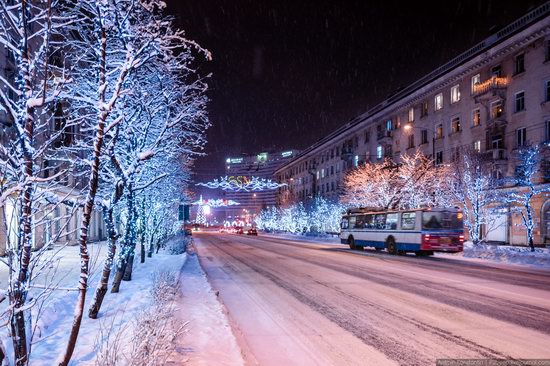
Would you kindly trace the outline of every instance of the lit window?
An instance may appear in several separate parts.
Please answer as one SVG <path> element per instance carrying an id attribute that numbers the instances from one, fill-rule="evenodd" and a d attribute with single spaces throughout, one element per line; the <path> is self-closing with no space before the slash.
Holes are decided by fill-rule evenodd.
<path id="1" fill-rule="evenodd" d="M 451 129 L 452 133 L 457 133 L 461 131 L 460 117 L 453 117 L 451 121 Z"/>
<path id="2" fill-rule="evenodd" d="M 472 110 L 472 126 L 479 126 L 481 123 L 481 117 L 480 110 L 479 108 Z"/>
<path id="3" fill-rule="evenodd" d="M 357 167 L 358 165 L 359 160 L 359 156 L 357 155 L 355 155 L 354 160 L 354 166 Z"/>
<path id="4" fill-rule="evenodd" d="M 460 89 L 459 85 L 456 85 L 451 88 L 451 103 L 455 103 L 459 101 L 460 101 Z"/>
<path id="5" fill-rule="evenodd" d="M 321 178 L 324 178 L 325 176 L 325 172 L 324 168 L 322 169 L 321 170 Z"/>
<path id="6" fill-rule="evenodd" d="M 522 91 L 515 94 L 515 112 L 519 112 L 525 110 L 525 96 L 523 91 Z"/>
<path id="7" fill-rule="evenodd" d="M 408 120 L 409 122 L 413 122 L 414 120 L 414 108 L 410 108 L 408 112 Z"/>
<path id="8" fill-rule="evenodd" d="M 386 121 L 386 131 L 391 131 L 393 129 L 392 126 L 393 128 L 392 124 L 392 120 L 390 119 Z"/>
<path id="9" fill-rule="evenodd" d="M 383 154 L 383 150 L 381 145 L 379 145 L 378 144 L 376 153 L 377 159 L 382 159 Z"/>
<path id="10" fill-rule="evenodd" d="M 321 179 L 320 178 L 320 172 L 318 171 L 317 170 L 316 175 L 317 180 Z"/>
<path id="11" fill-rule="evenodd" d="M 443 126 L 444 125 L 440 124 L 436 127 L 436 138 L 439 139 L 443 138 Z"/>
<path id="12" fill-rule="evenodd" d="M 503 113 L 502 101 L 499 100 L 491 103 L 491 118 L 493 118 L 493 119 L 502 117 Z"/>
<path id="13" fill-rule="evenodd" d="M 475 74 L 471 79 L 471 92 L 474 93 L 475 91 L 475 86 L 481 82 L 481 79 L 480 74 Z"/>
<path id="14" fill-rule="evenodd" d="M 434 107 L 435 111 L 441 110 L 443 107 L 443 95 L 444 94 L 440 93 L 436 95 L 434 101 Z"/>
<path id="15" fill-rule="evenodd" d="M 474 151 L 478 153 L 481 152 L 481 142 L 482 141 L 478 140 L 473 143 L 473 147 Z"/>
<path id="16" fill-rule="evenodd" d="M 517 147 L 525 146 L 526 144 L 526 129 L 525 127 L 516 130 L 517 142 Z"/>

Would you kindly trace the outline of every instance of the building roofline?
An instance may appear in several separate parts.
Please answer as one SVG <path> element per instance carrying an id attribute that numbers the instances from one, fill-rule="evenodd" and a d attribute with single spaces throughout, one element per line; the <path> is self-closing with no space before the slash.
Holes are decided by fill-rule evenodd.
<path id="1" fill-rule="evenodd" d="M 478 56 L 489 49 L 501 43 L 536 22 L 550 15 L 550 1 L 547 2 L 529 12 L 503 28 L 452 59 L 384 100 L 366 112 L 354 117 L 345 124 L 303 150 L 291 160 L 278 168 L 275 172 L 276 173 L 290 165 L 333 138 L 350 129 L 373 116 L 377 113 L 390 106 L 396 102 L 414 93 L 437 79 Z"/>

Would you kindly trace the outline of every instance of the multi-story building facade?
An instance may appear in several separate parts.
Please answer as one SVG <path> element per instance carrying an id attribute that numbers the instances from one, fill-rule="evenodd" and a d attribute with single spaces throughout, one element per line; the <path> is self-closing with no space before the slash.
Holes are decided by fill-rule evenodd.
<path id="1" fill-rule="evenodd" d="M 33 206 L 36 212 L 33 218 L 33 249 L 41 248 L 47 243 L 53 243 L 63 245 L 74 245 L 78 244 L 79 235 L 78 230 L 80 223 L 83 209 L 63 204 L 55 206 L 37 198 Z M 51 143 L 51 148 L 58 148 L 62 146 L 69 146 L 73 144 L 76 136 L 80 134 L 76 126 L 66 127 L 61 107 L 58 103 L 51 112 L 52 118 L 46 121 L 44 116 L 44 125 L 48 127 L 40 131 L 34 139 L 38 142 L 47 141 L 53 135 L 63 130 L 59 137 Z M 5 255 L 8 242 L 12 245 L 17 242 L 17 206 L 16 201 L 17 195 L 13 194 L 0 204 L 0 256 Z M 52 194 L 63 200 L 77 200 L 80 190 L 85 187 L 85 178 L 69 173 L 52 179 L 47 183 L 43 183 Z M 15 58 L 7 47 L 0 47 L 0 73 L 3 81 L 2 85 L 8 98 L 16 100 L 15 92 L 4 84 L 9 82 L 15 85 L 16 71 Z M 48 149 L 49 158 L 36 159 L 35 164 L 41 178 L 48 179 L 58 174 L 62 170 L 67 169 L 66 156 L 58 156 Z M 0 108 L 0 145 L 9 148 L 15 140 L 14 122 L 10 116 Z M 106 240 L 106 230 L 100 209 L 93 211 L 88 233 L 90 241 Z M 34 196 L 40 196 L 40 190 L 45 187 L 38 186 Z M 42 204 L 40 211 L 36 208 Z"/>
<path id="2" fill-rule="evenodd" d="M 401 155 L 413 153 L 418 149 L 426 155 L 434 158 L 437 164 L 444 164 L 458 159 L 465 148 L 483 154 L 489 158 L 493 175 L 498 178 L 513 175 L 518 162 L 515 158 L 517 149 L 529 144 L 538 144 L 550 141 L 550 3 L 546 3 L 390 97 L 308 148 L 276 171 L 277 179 L 289 185 L 279 190 L 278 203 L 282 205 L 287 203 L 306 200 L 318 194 L 336 200 L 341 193 L 342 183 L 346 172 L 365 162 L 377 162 L 389 157 L 398 162 Z M 491 233 L 493 240 L 517 244 L 526 242 L 525 232 L 520 229 L 519 218 L 509 212 L 503 212 L 498 219 L 503 222 L 502 228 Z M 537 243 L 550 242 L 550 201 L 541 196 L 535 200 L 538 227 L 535 235 Z M 548 159 L 543 159 L 543 169 L 548 169 Z"/>
<path id="3" fill-rule="evenodd" d="M 280 152 L 264 152 L 254 155 L 226 158 L 226 176 L 241 177 L 240 180 L 247 179 L 254 177 L 275 181 L 274 174 L 278 167 L 292 159 L 298 152 L 294 150 Z M 249 220 L 263 209 L 276 205 L 277 189 L 266 189 L 259 191 L 224 191 L 224 198 L 238 202 L 238 206 L 230 206 L 225 209 L 225 215 L 227 220 L 233 220 L 239 218 L 248 218 Z"/>

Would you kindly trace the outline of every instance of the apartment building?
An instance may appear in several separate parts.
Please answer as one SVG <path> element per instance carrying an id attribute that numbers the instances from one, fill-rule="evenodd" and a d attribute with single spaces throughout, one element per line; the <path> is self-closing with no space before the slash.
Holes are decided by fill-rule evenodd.
<path id="1" fill-rule="evenodd" d="M 280 205 L 306 200 L 318 194 L 331 199 L 339 197 L 346 172 L 366 162 L 377 162 L 389 157 L 398 162 L 401 155 L 414 153 L 418 149 L 428 156 L 433 156 L 438 165 L 457 160 L 466 149 L 483 154 L 490 160 L 492 174 L 497 178 L 513 176 L 517 165 L 516 152 L 522 146 L 550 141 L 550 3 L 546 3 L 476 45 L 385 100 L 370 110 L 355 118 L 305 150 L 276 171 L 278 181 L 289 185 L 279 190 L 277 200 Z M 503 225 L 488 235 L 487 239 L 516 244 L 526 244 L 526 234 L 518 224 L 520 219 L 509 211 L 500 213 L 498 219 Z M 550 242 L 550 200 L 542 196 L 535 200 L 537 222 L 536 243 Z M 545 157 L 541 174 L 541 184 L 548 184 L 549 159 Z"/>

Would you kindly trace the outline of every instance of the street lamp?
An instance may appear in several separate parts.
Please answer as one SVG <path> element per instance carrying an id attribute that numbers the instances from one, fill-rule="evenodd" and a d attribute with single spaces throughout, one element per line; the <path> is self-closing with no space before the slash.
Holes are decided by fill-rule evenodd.
<path id="1" fill-rule="evenodd" d="M 436 133 L 434 129 L 431 129 L 423 127 L 417 127 L 413 126 L 411 122 L 410 122 L 406 124 L 405 123 L 404 130 L 409 131 L 413 129 L 429 130 L 431 132 L 432 136 L 432 159 L 434 167 L 436 165 L 435 146 L 435 137 Z"/>

